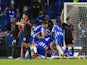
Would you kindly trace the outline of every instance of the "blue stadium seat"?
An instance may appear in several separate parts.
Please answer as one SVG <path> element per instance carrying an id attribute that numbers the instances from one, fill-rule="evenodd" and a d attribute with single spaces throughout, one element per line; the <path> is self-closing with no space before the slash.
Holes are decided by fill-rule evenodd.
<path id="1" fill-rule="evenodd" d="M 36 20 L 34 19 L 32 19 L 30 20 L 31 24 L 36 24 Z"/>
<path id="2" fill-rule="evenodd" d="M 8 47 L 12 47 L 12 37 L 9 35 L 8 35 L 5 40 L 6 40 L 6 42 L 8 46 Z"/>
<path id="3" fill-rule="evenodd" d="M 46 12 L 50 17 L 52 20 L 54 18 L 54 14 L 52 10 L 47 10 Z"/>
<path id="4" fill-rule="evenodd" d="M 3 31 L 7 30 L 6 29 L 6 24 L 4 19 L 3 21 L 3 16 L 1 20 L 0 18 L 0 29 Z"/>

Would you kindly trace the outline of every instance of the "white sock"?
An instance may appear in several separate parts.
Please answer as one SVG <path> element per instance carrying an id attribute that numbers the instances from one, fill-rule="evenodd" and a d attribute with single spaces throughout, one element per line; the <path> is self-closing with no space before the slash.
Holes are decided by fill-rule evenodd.
<path id="1" fill-rule="evenodd" d="M 37 53 L 37 50 L 36 46 L 32 46 L 31 49 L 31 51 L 32 49 L 34 53 Z"/>
<path id="2" fill-rule="evenodd" d="M 31 49 L 31 55 L 33 56 L 34 53 L 33 48 L 34 47 L 30 47 Z"/>
<path id="3" fill-rule="evenodd" d="M 37 53 L 37 49 L 35 45 L 33 48 L 35 53 Z"/>
<path id="4" fill-rule="evenodd" d="M 63 55 L 63 52 L 60 46 L 57 46 L 57 48 L 60 54 Z"/>

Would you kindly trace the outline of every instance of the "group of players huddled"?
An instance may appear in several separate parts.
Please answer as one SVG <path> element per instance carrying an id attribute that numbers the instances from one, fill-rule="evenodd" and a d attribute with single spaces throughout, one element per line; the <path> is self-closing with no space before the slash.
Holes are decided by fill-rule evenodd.
<path id="1" fill-rule="evenodd" d="M 26 59 L 30 58 L 28 59 L 35 58 L 46 58 L 51 57 L 49 58 L 54 57 L 59 57 L 63 58 L 69 56 L 73 56 L 74 54 L 74 52 L 70 52 L 67 46 L 68 46 L 69 43 L 73 45 L 74 45 L 72 42 L 72 33 L 73 29 L 71 23 L 70 24 L 70 25 L 63 23 L 62 22 L 63 26 L 63 27 L 60 27 L 59 26 L 57 22 L 53 24 L 52 29 L 49 30 L 48 25 L 50 23 L 45 20 L 43 21 L 42 22 L 40 25 L 36 26 L 31 24 L 29 18 L 28 20 L 28 16 L 27 12 L 24 12 L 22 16 L 22 19 L 20 21 L 22 22 L 15 22 L 15 18 L 13 18 L 11 19 L 12 23 L 11 25 L 14 26 L 12 25 L 16 25 L 16 27 L 20 27 L 19 30 L 20 33 L 17 34 L 17 28 L 15 28 L 15 30 L 13 32 L 13 46 L 15 46 L 17 42 L 18 38 L 17 40 L 17 35 L 18 37 L 21 33 L 23 34 L 22 37 L 19 38 L 19 40 L 22 40 L 21 49 L 20 58 L 22 59 Z M 70 35 L 68 36 L 63 33 L 63 28 L 64 26 L 65 30 L 65 33 L 71 34 L 71 37 Z M 63 49 L 64 40 L 66 43 L 66 49 Z M 67 21 L 69 21 L 72 19 L 69 17 L 68 16 Z M 65 40 L 65 36 L 67 36 L 66 39 L 68 40 Z M 74 49 L 72 46 L 72 50 L 74 51 Z M 24 39 L 21 39 L 22 38 Z"/>

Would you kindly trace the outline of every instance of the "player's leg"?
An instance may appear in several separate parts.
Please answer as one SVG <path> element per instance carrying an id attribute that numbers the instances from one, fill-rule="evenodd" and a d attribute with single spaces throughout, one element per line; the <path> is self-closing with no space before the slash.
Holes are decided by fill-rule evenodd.
<path id="1" fill-rule="evenodd" d="M 66 48 L 64 53 L 67 53 L 69 51 L 68 48 L 68 44 L 66 44 Z"/>
<path id="2" fill-rule="evenodd" d="M 69 49 L 68 50 L 70 43 L 71 45 L 72 41 L 70 38 L 65 38 L 65 40 L 66 48 L 64 53 L 68 56 L 73 56 L 73 55 Z M 74 50 L 72 48 L 71 46 L 71 50 Z"/>
<path id="3" fill-rule="evenodd" d="M 34 40 L 33 45 L 34 53 L 37 53 L 37 49 L 36 46 L 39 42 L 39 41 L 38 37 L 35 37 Z"/>
<path id="4" fill-rule="evenodd" d="M 32 58 L 31 53 L 30 44 L 28 44 L 26 49 L 28 52 L 29 53 L 27 58 L 31 59 Z"/>
<path id="5" fill-rule="evenodd" d="M 23 56 L 21 56 L 25 58 L 25 55 L 28 50 L 28 56 L 27 54 L 28 58 L 27 56 L 28 59 L 30 57 L 31 59 L 31 51 L 29 41 L 30 37 L 29 36 L 25 36 L 27 37 L 23 38 L 23 40 L 21 48 L 23 48 L 22 52 L 23 50 Z"/>
<path id="6" fill-rule="evenodd" d="M 71 47 L 70 57 L 71 56 L 75 55 L 74 54 L 74 43 L 72 42 L 72 38 L 69 39 L 69 44 Z"/>
<path id="7" fill-rule="evenodd" d="M 21 44 L 20 56 L 20 58 L 23 58 L 23 46 Z"/>
<path id="8" fill-rule="evenodd" d="M 68 38 L 65 38 L 65 47 L 66 45 L 65 53 L 68 52 L 68 48 L 69 40 Z"/>
<path id="9" fill-rule="evenodd" d="M 30 44 L 26 43 L 27 42 L 22 42 L 22 47 L 21 47 L 23 55 L 22 56 L 23 58 L 30 58 L 31 60 L 31 53 Z M 28 50 L 28 54 L 27 57 L 25 57 L 25 55 L 27 52 Z"/>
<path id="10" fill-rule="evenodd" d="M 25 47 L 23 45 L 23 41 L 22 43 L 24 35 L 22 31 L 20 34 L 19 41 L 19 45 L 21 46 L 20 53 L 20 58 L 22 58 L 26 55 L 24 55 L 25 51 Z"/>
<path id="11" fill-rule="evenodd" d="M 46 49 L 45 56 L 47 57 L 51 57 L 51 53 L 53 50 L 52 51 L 49 45 Z"/>
<path id="12" fill-rule="evenodd" d="M 63 41 L 63 37 L 62 36 L 58 36 L 56 39 L 56 47 L 59 52 L 63 57 L 64 53 L 60 45 L 62 45 Z"/>
<path id="13" fill-rule="evenodd" d="M 26 36 L 26 46 L 25 47 L 26 47 L 26 49 L 28 51 L 29 54 L 28 54 L 28 57 L 26 57 L 31 59 L 32 57 L 31 57 L 31 49 L 30 49 L 31 44 L 30 44 L 30 36 Z M 26 47 L 27 46 L 27 47 Z"/>
<path id="14" fill-rule="evenodd" d="M 31 48 L 32 52 L 31 52 L 33 57 L 34 54 L 37 54 L 37 47 L 36 49 L 37 42 L 40 40 L 37 38 L 33 38 L 32 36 L 32 41 Z"/>
<path id="15" fill-rule="evenodd" d="M 37 49 L 39 56 L 40 60 L 41 59 L 47 58 L 45 56 L 46 52 L 45 49 L 38 45 L 37 44 Z"/>
<path id="16" fill-rule="evenodd" d="M 22 42 L 21 47 L 21 58 L 25 58 L 26 49 L 27 47 L 26 42 Z"/>
<path id="17" fill-rule="evenodd" d="M 74 54 L 74 44 L 71 44 L 71 50 L 73 56 Z"/>
<path id="18" fill-rule="evenodd" d="M 63 54 L 63 53 L 62 49 L 58 43 L 56 45 L 57 49 L 62 56 Z"/>
<path id="19" fill-rule="evenodd" d="M 31 44 L 32 55 L 36 53 L 37 53 L 37 49 L 35 44 L 33 44 L 32 46 Z"/>
<path id="20" fill-rule="evenodd" d="M 14 39 L 12 42 L 12 46 L 13 44 L 12 49 L 12 57 L 14 58 L 18 58 L 19 56 L 19 54 L 18 50 L 19 52 L 18 45 L 18 40 Z"/>

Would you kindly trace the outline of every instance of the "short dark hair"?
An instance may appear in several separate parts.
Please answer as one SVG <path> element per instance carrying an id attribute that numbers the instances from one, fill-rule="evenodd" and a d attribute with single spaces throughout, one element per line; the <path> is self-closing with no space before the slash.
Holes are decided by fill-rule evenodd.
<path id="1" fill-rule="evenodd" d="M 72 17 L 67 17 L 66 20 L 68 20 Z"/>
<path id="2" fill-rule="evenodd" d="M 48 24 L 48 22 L 47 21 L 43 21 L 42 24 Z"/>

